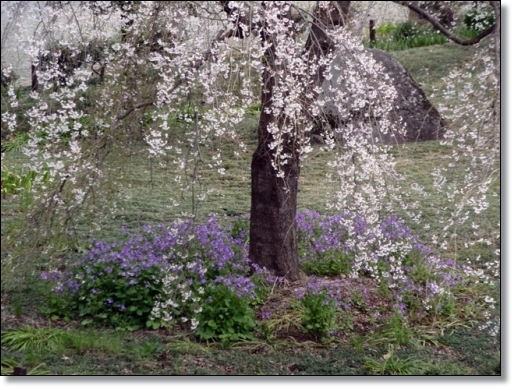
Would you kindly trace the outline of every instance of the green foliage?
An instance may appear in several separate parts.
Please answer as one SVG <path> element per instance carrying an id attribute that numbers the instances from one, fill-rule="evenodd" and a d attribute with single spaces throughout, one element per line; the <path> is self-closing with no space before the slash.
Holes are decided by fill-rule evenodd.
<path id="1" fill-rule="evenodd" d="M 376 28 L 376 36 L 379 37 L 383 37 L 392 36 L 398 28 L 398 25 L 394 23 L 383 23 Z"/>
<path id="2" fill-rule="evenodd" d="M 328 297 L 327 292 L 324 290 L 318 293 L 307 292 L 301 302 L 303 309 L 302 316 L 301 314 L 302 325 L 305 331 L 312 334 L 317 338 L 325 340 L 331 336 L 330 332 L 336 328 L 336 323 L 337 311 L 333 299 Z"/>
<path id="3" fill-rule="evenodd" d="M 18 173 L 8 169 L 3 162 L 1 165 L 1 195 L 2 199 L 6 199 L 10 195 L 21 194 L 20 209 L 22 211 L 26 211 L 32 202 L 32 193 L 33 183 L 37 175 L 36 171 L 29 171 L 25 173 Z M 48 169 L 45 168 L 42 179 L 43 183 L 47 183 L 50 177 Z"/>
<path id="4" fill-rule="evenodd" d="M 354 307 L 358 308 L 362 311 L 365 312 L 369 311 L 369 307 L 365 299 L 365 296 L 362 290 L 358 289 L 357 290 L 353 290 L 353 291 L 350 298 L 350 302 Z"/>
<path id="5" fill-rule="evenodd" d="M 233 222 L 232 224 L 231 237 L 236 238 L 242 238 L 245 243 L 249 243 L 249 226 L 250 222 L 248 218 L 236 218 Z"/>
<path id="6" fill-rule="evenodd" d="M 403 358 L 398 357 L 395 353 L 392 345 L 389 344 L 388 353 L 383 356 L 383 360 L 376 360 L 371 358 L 367 358 L 364 365 L 367 370 L 374 375 L 416 375 L 423 374 L 428 369 L 429 365 L 424 362 L 413 357 Z"/>
<path id="7" fill-rule="evenodd" d="M 135 357 L 139 359 L 152 358 L 160 354 L 164 350 L 164 346 L 161 341 L 157 338 L 151 338 L 144 341 L 136 346 L 133 351 Z"/>
<path id="8" fill-rule="evenodd" d="M 266 279 L 264 274 L 255 274 L 250 277 L 252 281 L 255 286 L 254 291 L 254 296 L 250 303 L 253 306 L 259 305 L 263 303 L 268 299 L 271 292 L 272 288 L 268 281 Z"/>
<path id="9" fill-rule="evenodd" d="M 482 9 L 478 10 L 474 9 L 465 14 L 463 20 L 464 25 L 470 30 L 474 31 L 479 33 L 487 29 L 492 26 L 495 22 L 495 14 L 491 10 L 487 9 Z"/>
<path id="10" fill-rule="evenodd" d="M 414 338 L 412 329 L 408 325 L 405 320 L 398 312 L 394 312 L 390 317 L 387 326 L 380 335 L 383 339 L 390 343 L 395 344 L 399 346 L 406 346 L 415 344 L 416 342 Z"/>
<path id="11" fill-rule="evenodd" d="M 20 366 L 19 362 L 13 359 L 6 357 L 2 355 L 1 360 L 1 375 L 8 376 L 13 375 L 15 367 Z M 52 372 L 45 370 L 38 369 L 45 364 L 43 363 L 34 368 L 28 369 L 26 376 L 48 375 Z"/>
<path id="12" fill-rule="evenodd" d="M 261 103 L 253 103 L 246 108 L 246 113 L 249 115 L 260 115 L 261 107 Z"/>
<path id="13" fill-rule="evenodd" d="M 24 190 L 29 193 L 32 187 L 32 183 L 36 175 L 35 171 L 29 171 L 28 173 L 20 175 L 14 172 L 9 170 L 2 164 L 1 174 L 1 178 L 2 196 L 4 198 L 8 195 L 15 194 Z"/>
<path id="14" fill-rule="evenodd" d="M 372 47 L 387 51 L 398 51 L 407 50 L 413 48 L 444 44 L 448 41 L 445 36 L 429 27 L 420 27 L 411 22 L 399 23 L 401 24 L 386 23 L 381 25 L 376 28 L 376 42 L 372 43 Z M 371 42 L 366 38 L 363 43 L 367 47 L 371 46 Z"/>
<path id="15" fill-rule="evenodd" d="M 307 259 L 304 264 L 303 267 L 304 272 L 309 275 L 327 276 L 345 274 L 349 274 L 353 265 L 354 260 L 354 256 L 343 252 L 339 249 L 335 250 L 327 250 L 327 251 L 318 253 L 317 257 Z"/>
<path id="16" fill-rule="evenodd" d="M 68 336 L 68 332 L 55 328 L 33 328 L 28 326 L 23 328 L 13 330 L 3 331 L 1 335 L 1 344 L 15 350 L 25 351 L 32 350 L 40 352 L 46 350 L 51 351 L 55 351 L 62 348 Z"/>
<path id="17" fill-rule="evenodd" d="M 273 314 L 269 313 L 265 320 L 261 322 L 261 332 L 268 342 L 274 341 L 276 337 L 280 332 L 284 333 L 288 333 L 292 330 L 297 331 L 302 331 L 303 327 L 301 322 L 303 309 L 299 304 L 295 304 L 286 310 L 280 310 Z"/>
<path id="18" fill-rule="evenodd" d="M 415 24 L 411 22 L 405 22 L 397 25 L 397 28 L 394 30 L 393 35 L 394 40 L 398 41 L 410 39 L 420 34 L 421 32 L 420 28 Z"/>
<path id="19" fill-rule="evenodd" d="M 256 325 L 254 321 L 255 314 L 246 297 L 240 297 L 224 285 L 211 286 L 206 289 L 206 301 L 201 312 L 198 317 L 199 324 L 196 330 L 197 334 L 201 340 L 221 340 L 226 346 L 229 342 L 254 338 L 252 331 Z"/>
<path id="20" fill-rule="evenodd" d="M 30 138 L 28 133 L 20 133 L 15 135 L 7 141 L 8 137 L 3 141 L 2 142 L 1 148 L 2 152 L 16 152 L 21 151 L 21 150 L 28 142 Z"/>
<path id="21" fill-rule="evenodd" d="M 81 323 L 85 326 L 89 325 L 96 321 L 103 322 L 108 325 L 135 330 L 147 326 L 156 329 L 161 326 L 149 319 L 157 295 L 161 293 L 161 282 L 154 279 L 160 279 L 160 270 L 156 267 L 149 268 L 140 270 L 136 277 L 137 283 L 131 283 L 119 273 L 124 270 L 114 266 L 110 267 L 108 263 L 96 262 L 88 266 L 89 272 L 88 276 L 84 276 L 86 270 L 80 266 L 74 267 L 73 272 L 79 277 L 84 277 L 83 283 L 74 294 L 63 293 L 58 295 L 50 293 L 46 313 L 53 319 L 63 318 L 69 319 L 76 315 L 82 319 Z M 115 299 L 115 303 L 108 302 Z"/>

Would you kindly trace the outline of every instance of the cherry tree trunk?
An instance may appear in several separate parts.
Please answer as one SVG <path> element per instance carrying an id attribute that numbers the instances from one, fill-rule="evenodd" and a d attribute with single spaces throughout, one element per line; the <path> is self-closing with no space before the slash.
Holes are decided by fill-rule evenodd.
<path id="1" fill-rule="evenodd" d="M 282 276 L 291 281 L 297 281 L 302 279 L 306 276 L 301 272 L 299 264 L 296 229 L 296 215 L 298 180 L 300 172 L 299 161 L 295 158 L 289 159 L 289 163 L 282 167 L 284 178 L 278 178 L 272 163 L 272 156 L 268 148 L 268 144 L 265 140 L 260 142 L 253 156 L 251 167 L 252 180 L 251 185 L 251 210 L 250 233 L 250 248 L 249 255 L 252 261 L 271 270 L 276 276 Z M 262 112 L 259 128 L 259 138 L 264 137 L 268 122 L 273 118 Z"/>
<path id="2" fill-rule="evenodd" d="M 297 281 L 305 277 L 300 270 L 299 263 L 296 230 L 296 213 L 298 182 L 300 172 L 298 154 L 285 143 L 284 151 L 292 155 L 287 164 L 282 167 L 283 177 L 278 177 L 272 162 L 274 157 L 269 145 L 273 138 L 268 129 L 269 125 L 280 119 L 272 115 L 268 109 L 272 104 L 275 79 L 273 75 L 274 63 L 273 59 L 275 50 L 274 45 L 269 48 L 266 56 L 261 99 L 262 105 L 258 128 L 258 146 L 253 155 L 251 167 L 251 207 L 250 230 L 250 248 L 249 255 L 253 262 L 268 269 L 278 276 L 282 276 L 291 281 Z"/>
<path id="3" fill-rule="evenodd" d="M 258 145 L 253 157 L 251 167 L 251 200 L 250 243 L 249 258 L 258 265 L 264 266 L 278 276 L 282 276 L 291 282 L 306 281 L 306 275 L 300 270 L 297 241 L 296 215 L 298 183 L 300 173 L 299 154 L 292 134 L 284 135 L 282 152 L 290 156 L 286 164 L 281 166 L 281 177 L 277 175 L 273 162 L 276 158 L 268 145 L 274 140 L 268 129 L 271 124 L 285 125 L 285 118 L 273 116 L 268 108 L 272 107 L 273 89 L 275 82 L 274 75 L 277 69 L 274 61 L 276 47 L 272 37 L 262 32 L 262 43 L 273 43 L 267 50 L 264 60 L 263 85 L 261 98 L 262 106 L 258 129 Z M 318 24 L 322 22 L 341 25 L 348 11 L 350 2 L 334 2 L 335 6 L 325 10 L 317 9 L 316 15 L 319 23 L 314 23 L 305 47 L 305 53 L 310 54 L 312 58 L 327 54 L 333 48 L 331 40 Z M 307 95 L 314 96 L 313 88 L 321 85 L 324 79 L 322 67 L 312 80 L 304 80 L 304 100 L 312 103 L 315 97 L 306 98 Z M 289 33 L 294 33 L 292 28 Z"/>

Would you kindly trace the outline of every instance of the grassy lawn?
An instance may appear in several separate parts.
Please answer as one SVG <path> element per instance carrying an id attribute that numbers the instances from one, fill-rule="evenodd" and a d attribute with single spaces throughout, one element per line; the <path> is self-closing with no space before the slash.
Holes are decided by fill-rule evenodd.
<path id="1" fill-rule="evenodd" d="M 116 330 L 100 324 L 82 326 L 79 321 L 51 320 L 41 312 L 49 292 L 47 286 L 37 279 L 47 260 L 42 249 L 40 263 L 26 263 L 20 257 L 20 265 L 31 265 L 27 282 L 15 288 L 6 289 L 2 280 L 2 374 L 11 374 L 15 366 L 24 366 L 31 374 L 82 375 L 437 375 L 501 375 L 500 332 L 497 338 L 478 328 L 470 315 L 468 321 L 461 319 L 462 306 L 456 306 L 458 317 L 421 324 L 416 327 L 395 327 L 386 319 L 373 321 L 370 311 L 380 311 L 388 320 L 392 307 L 376 282 L 369 279 L 346 283 L 353 307 L 350 322 L 329 340 L 323 341 L 301 330 L 301 310 L 282 304 L 292 298 L 287 287 L 273 287 L 264 302 L 255 309 L 259 312 L 269 310 L 273 314 L 269 320 L 257 319 L 254 338 L 225 344 L 213 341 L 200 341 L 183 325 L 155 330 Z M 76 232 L 79 244 L 71 250 L 64 242 L 59 253 L 52 251 L 63 263 L 81 257 L 90 249 L 93 239 L 117 241 L 123 237 L 121 226 L 137 234 L 144 225 L 168 223 L 179 218 L 184 206 L 172 206 L 170 200 L 179 188 L 173 181 L 175 167 L 171 156 L 154 162 L 142 154 L 143 146 L 135 146 L 129 150 L 114 151 L 107 161 L 110 187 L 117 195 L 114 214 L 102 218 L 100 230 L 92 230 L 89 225 L 81 225 Z M 203 222 L 214 212 L 221 225 L 228 225 L 238 216 L 248 215 L 250 207 L 250 166 L 258 115 L 248 114 L 239 128 L 250 151 L 234 156 L 239 144 L 226 139 L 223 163 L 225 174 L 221 175 L 204 166 L 200 166 L 198 188 L 209 194 L 204 201 L 197 203 L 197 220 Z M 397 170 L 406 176 L 404 190 L 414 181 L 423 186 L 430 196 L 410 197 L 419 201 L 423 212 L 420 224 L 435 224 L 449 212 L 444 197 L 433 188 L 431 173 L 434 167 L 447 166 L 450 149 L 434 141 L 397 146 L 391 151 L 397 159 Z M 441 86 L 440 79 L 448 74 L 451 66 L 464 66 L 473 49 L 447 44 L 403 51 L 393 54 L 400 60 L 429 96 Z M 457 230 L 459 238 L 447 251 L 439 251 L 435 244 L 432 250 L 462 263 L 479 255 L 481 261 L 472 263 L 475 269 L 483 269 L 494 260 L 494 252 L 501 242 L 490 245 L 474 241 L 493 234 L 500 219 L 500 176 L 491 185 L 490 207 L 480 215 L 470 215 L 486 227 L 476 237 L 470 227 L 463 226 Z M 316 146 L 301 170 L 298 208 L 328 214 L 325 204 L 335 189 L 327 180 L 329 153 Z M 16 234 L 23 226 L 23 198 L 19 195 L 2 198 L 2 268 L 14 267 L 11 254 L 16 248 Z M 5 153 L 2 163 L 19 170 L 24 160 L 20 152 Z M 412 223 L 407 226 L 428 246 L 434 232 Z M 362 302 L 355 291 L 368 289 L 370 301 Z M 492 296 L 500 303 L 500 279 L 493 288 Z M 113 172 L 121 165 L 125 174 L 120 178 Z M 431 99 L 436 104 L 441 102 L 439 94 Z M 397 207 L 396 213 L 400 218 L 405 211 Z M 454 174 L 461 174 L 463 167 L 454 169 Z M 191 203 L 185 196 L 183 204 Z"/>

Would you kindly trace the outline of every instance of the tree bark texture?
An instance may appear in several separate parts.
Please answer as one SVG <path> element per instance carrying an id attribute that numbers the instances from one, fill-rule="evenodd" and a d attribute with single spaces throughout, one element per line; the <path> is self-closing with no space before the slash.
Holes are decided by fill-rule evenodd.
<path id="1" fill-rule="evenodd" d="M 294 134 L 287 135 L 283 142 L 284 152 L 292 156 L 282 168 L 283 176 L 279 178 L 272 164 L 274 157 L 268 145 L 274 140 L 268 129 L 270 124 L 275 123 L 279 126 L 285 124 L 283 118 L 273 116 L 266 108 L 271 108 L 273 99 L 274 75 L 277 69 L 274 61 L 275 47 L 273 43 L 267 50 L 264 61 L 263 84 L 261 99 L 262 105 L 258 128 L 258 145 L 253 157 L 251 167 L 251 198 L 250 243 L 249 257 L 253 262 L 265 267 L 276 275 L 281 276 L 292 282 L 307 280 L 300 268 L 298 254 L 296 217 L 298 182 L 300 171 L 299 154 L 295 148 Z M 343 24 L 350 2 L 332 2 L 333 6 L 328 10 L 317 8 L 316 19 L 312 25 L 305 49 L 315 61 L 315 56 L 324 55 L 334 48 L 324 29 Z M 310 85 L 304 92 L 306 106 L 317 98 L 312 91 L 314 87 L 322 85 L 324 78 L 322 67 L 309 83 L 305 80 L 304 85 Z M 273 37 L 262 32 L 262 43 L 273 42 Z"/>

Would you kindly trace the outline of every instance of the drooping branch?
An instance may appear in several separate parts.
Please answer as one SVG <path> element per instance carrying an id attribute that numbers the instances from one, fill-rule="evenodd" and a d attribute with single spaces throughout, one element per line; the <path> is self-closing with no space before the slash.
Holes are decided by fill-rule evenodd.
<path id="1" fill-rule="evenodd" d="M 206 62 L 212 61 L 215 62 L 214 55 L 212 49 L 218 42 L 221 42 L 233 36 L 244 38 L 244 36 L 239 36 L 237 31 L 230 28 L 226 29 L 220 30 L 212 41 L 209 48 L 202 53 L 201 58 L 197 60 L 192 63 L 191 68 L 197 70 Z M 118 115 L 116 118 L 117 121 L 120 121 L 124 119 L 129 115 L 136 110 L 150 106 L 154 105 L 155 101 L 149 101 L 137 105 Z M 182 81 L 180 79 L 174 86 L 171 90 L 174 90 L 180 86 Z M 225 12 L 231 11 L 227 4 L 223 4 Z M 229 3 L 227 2 L 220 2 L 223 3 Z"/>
<path id="2" fill-rule="evenodd" d="M 249 35 L 249 31 L 245 30 L 243 26 L 248 26 L 251 30 L 252 24 L 246 16 L 242 16 L 239 12 L 235 13 L 233 8 L 229 5 L 230 1 L 220 1 L 224 11 L 227 15 L 231 17 L 235 17 L 234 24 L 234 29 L 230 30 L 229 37 L 235 37 L 243 39 Z"/>
<path id="3" fill-rule="evenodd" d="M 420 15 L 430 22 L 434 27 L 454 42 L 463 46 L 473 45 L 479 42 L 484 38 L 492 33 L 496 29 L 496 24 L 483 31 L 475 37 L 471 39 L 465 40 L 458 36 L 454 34 L 442 25 L 439 20 L 417 5 L 411 2 L 405 1 L 393 1 L 393 2 L 403 6 L 407 7 L 413 11 Z"/>
<path id="4" fill-rule="evenodd" d="M 330 27 L 344 26 L 348 15 L 350 5 L 351 1 L 338 1 L 329 3 L 332 6 L 327 9 L 323 9 L 318 5 L 315 12 L 309 34 L 306 42 L 304 51 L 311 58 L 329 55 L 334 48 L 334 43 L 327 33 Z M 318 96 L 317 89 L 324 82 L 326 66 L 319 66 L 315 77 L 310 84 L 311 88 L 303 93 L 305 103 L 305 107 L 314 103 Z"/>

